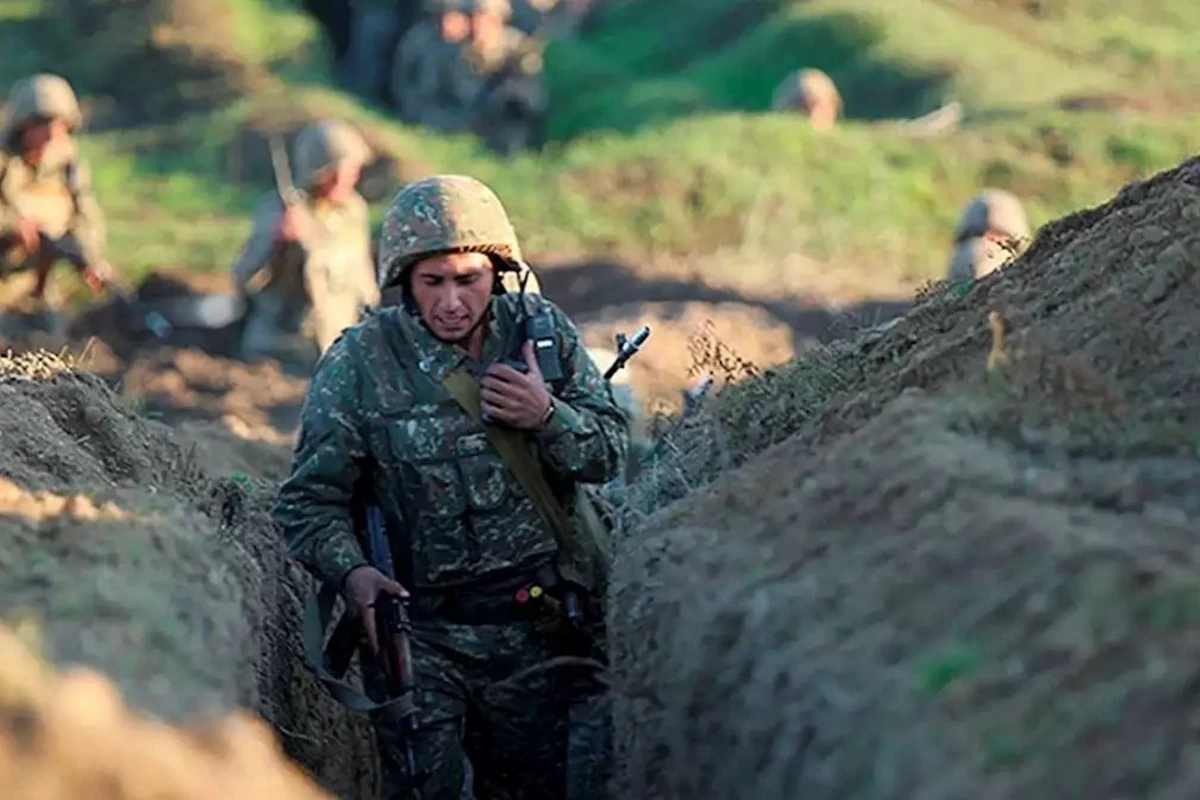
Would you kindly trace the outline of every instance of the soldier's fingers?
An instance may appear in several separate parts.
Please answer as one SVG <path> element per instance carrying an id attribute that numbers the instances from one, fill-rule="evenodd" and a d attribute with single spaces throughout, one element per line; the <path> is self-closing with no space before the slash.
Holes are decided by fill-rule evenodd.
<path id="1" fill-rule="evenodd" d="M 499 406 L 483 403 L 483 410 L 492 418 L 505 423 L 512 423 L 519 415 L 519 411 L 515 408 L 504 406 Z"/>
<path id="2" fill-rule="evenodd" d="M 497 389 L 485 388 L 481 390 L 481 401 L 494 405 L 506 407 L 513 407 L 519 405 L 522 401 L 522 395 L 519 393 L 510 389 Z"/>
<path id="3" fill-rule="evenodd" d="M 384 589 L 393 594 L 403 597 L 409 597 L 409 592 L 401 584 L 395 581 L 389 580 L 382 585 Z"/>

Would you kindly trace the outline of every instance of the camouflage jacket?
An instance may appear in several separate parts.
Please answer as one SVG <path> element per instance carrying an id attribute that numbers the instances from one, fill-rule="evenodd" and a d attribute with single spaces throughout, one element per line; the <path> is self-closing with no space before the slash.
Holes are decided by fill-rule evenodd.
<path id="1" fill-rule="evenodd" d="M 440 30 L 434 22 L 424 19 L 405 34 L 398 45 L 394 59 L 391 80 L 391 92 L 401 118 L 406 122 L 425 125 L 444 131 L 463 130 L 469 123 L 468 104 L 464 101 L 465 93 L 455 66 L 459 46 L 443 41 Z"/>
<path id="2" fill-rule="evenodd" d="M 92 189 L 89 164 L 78 155 L 73 142 L 59 154 L 50 154 L 36 167 L 31 166 L 19 156 L 0 149 L 0 236 L 11 233 L 19 217 L 27 217 L 36 221 L 43 232 L 69 252 L 77 253 L 84 263 L 93 264 L 102 260 L 106 237 L 106 227 L 102 211 Z"/>
<path id="3" fill-rule="evenodd" d="M 291 475 L 280 489 L 274 517 L 291 554 L 322 580 L 339 584 L 350 569 L 366 563 L 351 521 L 356 489 L 365 484 L 382 508 L 390 531 L 404 529 L 411 543 L 412 581 L 416 589 L 467 584 L 496 571 L 524 567 L 550 558 L 557 551 L 555 539 L 514 476 L 488 441 L 483 427 L 459 407 L 440 382 L 446 374 L 473 361 L 462 348 L 440 342 L 411 313 L 393 305 L 345 332 L 324 355 L 316 367 L 305 401 Z M 556 321 L 565 377 L 553 387 L 557 409 L 546 429 L 529 435 L 530 446 L 564 505 L 569 504 L 577 483 L 602 483 L 617 477 L 627 455 L 629 423 L 582 344 L 576 328 L 558 308 L 542 298 L 526 296 L 526 304 L 547 303 Z M 517 294 L 494 298 L 481 359 L 486 364 L 494 360 L 522 302 Z"/>
<path id="4" fill-rule="evenodd" d="M 359 305 L 374 305 L 379 299 L 372 260 L 368 208 L 364 199 L 355 193 L 346 204 L 334 205 L 309 199 L 304 207 L 313 220 L 308 237 L 300 242 L 277 244 L 274 237 L 284 208 L 276 193 L 269 193 L 261 200 L 255 213 L 252 232 L 232 267 L 234 284 L 240 291 L 248 292 L 255 278 L 264 272 L 261 290 L 279 294 L 286 305 L 295 313 L 302 313 L 311 306 L 316 313 L 344 317 L 344 327 L 357 321 Z"/>

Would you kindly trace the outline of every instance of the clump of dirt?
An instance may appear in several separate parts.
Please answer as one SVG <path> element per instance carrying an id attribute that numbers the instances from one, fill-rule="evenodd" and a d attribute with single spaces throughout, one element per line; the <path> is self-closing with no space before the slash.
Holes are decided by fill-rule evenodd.
<path id="1" fill-rule="evenodd" d="M 609 603 L 623 795 L 656 797 L 935 796 L 1171 797 L 1192 795 L 1200 785 L 1187 763 L 1194 731 L 1200 563 L 1193 536 L 1200 518 L 1200 272 L 1200 160 L 1121 191 L 1111 203 L 1049 224 L 1017 263 L 968 287 L 935 286 L 905 319 L 886 330 L 804 356 L 788 366 L 730 389 L 719 398 L 711 420 L 739 469 L 720 476 L 709 488 L 646 519 L 623 540 Z"/>
<path id="2" fill-rule="evenodd" d="M 241 797 L 286 800 L 326 800 L 330 798 L 282 756 L 268 728 L 247 714 L 237 714 L 191 729 L 178 730 L 134 714 L 123 704 L 118 689 L 102 675 L 80 667 L 60 674 L 40 660 L 12 630 L 0 625 L 0 781 L 9 800 L 57 800 L 103 796 L 119 800 L 155 796 L 208 800 Z"/>
<path id="3" fill-rule="evenodd" d="M 223 440 L 199 429 L 173 430 L 132 413 L 101 379 L 54 355 L 31 353 L 0 360 L 0 528 L 0 616 L 31 615 L 44 622 L 47 654 L 56 661 L 87 664 L 113 677 L 134 706 L 166 719 L 183 720 L 240 706 L 257 711 L 282 733 L 285 749 L 325 785 L 342 795 L 361 796 L 374 784 L 371 740 L 363 719 L 349 718 L 298 665 L 297 652 L 303 598 L 312 588 L 309 578 L 287 560 L 268 514 L 274 485 L 253 474 L 222 471 L 235 463 L 255 470 L 267 446 L 277 450 L 269 478 L 276 478 L 286 463 L 286 449 L 261 443 L 244 444 L 228 433 Z"/>
<path id="4" fill-rule="evenodd" d="M 182 113 L 216 107 L 269 85 L 272 79 L 265 69 L 245 60 L 236 49 L 232 17 L 226 4 L 207 0 L 58 0 L 56 12 L 60 32 L 64 74 L 93 93 L 111 96 L 118 101 L 121 124 L 170 118 Z"/>

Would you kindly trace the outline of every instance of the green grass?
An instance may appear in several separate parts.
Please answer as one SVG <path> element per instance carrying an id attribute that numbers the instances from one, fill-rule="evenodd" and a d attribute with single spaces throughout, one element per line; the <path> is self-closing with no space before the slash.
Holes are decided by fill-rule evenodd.
<path id="1" fill-rule="evenodd" d="M 1034 224 L 1109 198 L 1124 183 L 1177 163 L 1200 145 L 1197 115 L 1071 114 L 1051 107 L 1065 95 L 1129 91 L 1143 61 L 1162 74 L 1187 75 L 1193 55 L 1179 47 L 1196 12 L 1185 3 L 1156 3 L 1146 30 L 1120 28 L 1120 17 L 1106 18 L 1099 0 L 1085 6 L 1089 13 L 1041 21 L 1001 3 L 986 14 L 964 0 L 695 0 L 686 14 L 672 19 L 650 0 L 615 1 L 585 38 L 552 44 L 547 54 L 552 141 L 543 153 L 499 161 L 472 140 L 407 128 L 331 89 L 315 26 L 282 0 L 223 0 L 235 23 L 237 53 L 247 61 L 269 66 L 292 89 L 287 96 L 258 98 L 156 127 L 93 134 L 84 141 L 109 218 L 113 259 L 132 275 L 160 265 L 224 270 L 236 254 L 256 195 L 270 187 L 239 185 L 227 180 L 225 146 L 246 119 L 296 107 L 346 116 L 371 128 L 399 157 L 435 170 L 471 173 L 492 184 L 505 200 L 533 258 L 610 254 L 642 264 L 683 263 L 710 283 L 734 283 L 754 293 L 810 289 L 810 273 L 790 275 L 778 265 L 797 252 L 869 294 L 874 286 L 913 285 L 939 273 L 947 254 L 947 236 L 962 203 L 984 184 L 1010 188 L 1027 199 Z M 832 134 L 815 134 L 800 120 L 764 113 L 775 82 L 792 69 L 807 64 L 827 69 L 843 89 L 850 120 Z M 950 96 L 965 102 L 967 127 L 943 139 L 908 140 L 882 119 L 922 114 Z M 40 2 L 29 0 L 0 12 L 0 45 L 17 30 L 36 29 Z M 1135 36 L 1152 55 L 1115 70 L 1107 43 L 1118 29 Z M 48 57 L 27 52 L 0 69 L 6 79 Z"/>

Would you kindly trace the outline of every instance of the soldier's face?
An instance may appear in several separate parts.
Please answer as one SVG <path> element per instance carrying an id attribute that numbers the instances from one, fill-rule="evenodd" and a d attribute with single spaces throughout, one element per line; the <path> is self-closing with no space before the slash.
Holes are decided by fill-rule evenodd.
<path id="1" fill-rule="evenodd" d="M 810 122 L 815 130 L 827 130 L 835 126 L 837 116 L 836 107 L 831 103 L 827 103 L 817 102 L 813 106 L 809 111 Z"/>
<path id="2" fill-rule="evenodd" d="M 49 120 L 37 120 L 24 127 L 21 136 L 21 143 L 26 156 L 40 156 L 51 143 L 65 139 L 70 133 L 69 127 L 64 121 L 56 119 Z"/>
<path id="3" fill-rule="evenodd" d="M 488 308 L 492 292 L 494 269 L 489 256 L 479 253 L 454 253 L 430 257 L 419 262 L 414 266 L 411 278 L 411 293 L 422 319 L 435 335 L 446 341 L 459 342 L 474 330 Z"/>
<path id="4" fill-rule="evenodd" d="M 333 168 L 327 171 L 316 183 L 313 188 L 314 193 L 333 202 L 342 202 L 352 195 L 361 176 L 362 164 L 356 161 L 342 161 Z"/>
<path id="5" fill-rule="evenodd" d="M 460 11 L 444 13 L 441 18 L 441 34 L 444 41 L 448 43 L 455 44 L 462 42 L 471 34 L 471 21 L 469 16 Z"/>

